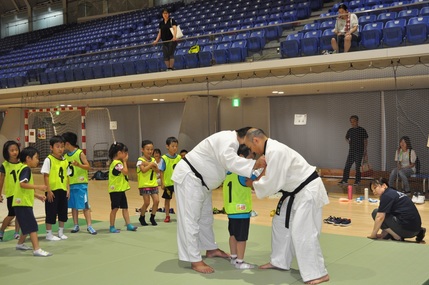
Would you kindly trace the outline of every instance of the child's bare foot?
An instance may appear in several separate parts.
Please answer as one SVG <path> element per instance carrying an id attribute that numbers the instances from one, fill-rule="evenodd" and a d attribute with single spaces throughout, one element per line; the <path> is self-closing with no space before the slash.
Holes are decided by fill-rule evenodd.
<path id="1" fill-rule="evenodd" d="M 329 276 L 328 274 L 324 276 L 317 279 L 315 279 L 305 282 L 305 284 L 320 284 L 320 283 L 329 281 Z"/>
<path id="2" fill-rule="evenodd" d="M 218 249 L 211 250 L 207 250 L 206 253 L 206 257 L 209 258 L 217 257 L 226 258 L 230 258 L 230 255 L 226 253 L 218 248 Z"/>
<path id="3" fill-rule="evenodd" d="M 198 262 L 192 262 L 191 265 L 192 269 L 200 273 L 207 274 L 213 273 L 214 271 L 214 269 L 206 264 L 202 261 Z"/>
<path id="4" fill-rule="evenodd" d="M 270 263 L 269 263 L 259 266 L 259 269 L 282 269 L 280 268 L 275 266 Z"/>

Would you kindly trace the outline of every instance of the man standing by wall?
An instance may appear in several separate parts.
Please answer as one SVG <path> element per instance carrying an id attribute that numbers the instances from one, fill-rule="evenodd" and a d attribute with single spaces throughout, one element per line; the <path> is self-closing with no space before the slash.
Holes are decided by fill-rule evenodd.
<path id="1" fill-rule="evenodd" d="M 351 167 L 355 162 L 356 172 L 355 181 L 354 185 L 356 186 L 359 185 L 361 178 L 361 173 L 360 169 L 362 160 L 367 154 L 368 135 L 365 129 L 359 126 L 359 119 L 357 115 L 352 115 L 350 118 L 351 127 L 348 131 L 345 138 L 349 145 L 349 151 L 343 174 L 343 179 L 338 183 L 341 185 L 348 184 L 348 181 Z"/>

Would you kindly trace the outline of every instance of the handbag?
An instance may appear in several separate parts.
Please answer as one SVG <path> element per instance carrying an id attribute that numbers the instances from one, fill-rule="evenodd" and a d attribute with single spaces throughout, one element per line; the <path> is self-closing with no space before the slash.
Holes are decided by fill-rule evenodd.
<path id="1" fill-rule="evenodd" d="M 183 33 L 180 27 L 180 25 L 177 25 L 176 28 L 176 39 L 179 39 L 183 37 Z M 173 27 L 171 27 L 170 30 L 172 34 L 173 35 L 174 35 L 174 31 Z M 172 24 L 172 19 L 170 19 L 171 26 L 174 26 Z"/>
<path id="2" fill-rule="evenodd" d="M 362 178 L 363 177 L 369 177 L 373 176 L 374 172 L 370 164 L 369 163 L 367 158 L 364 158 L 363 160 L 360 169 Z"/>

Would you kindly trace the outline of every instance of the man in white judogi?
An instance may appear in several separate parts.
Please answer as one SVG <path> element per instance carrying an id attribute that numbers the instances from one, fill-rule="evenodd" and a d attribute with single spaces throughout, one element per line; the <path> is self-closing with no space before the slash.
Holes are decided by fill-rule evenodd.
<path id="1" fill-rule="evenodd" d="M 275 140 L 267 138 L 261 129 L 250 129 L 245 138 L 245 144 L 254 152 L 261 155 L 265 155 L 267 165 L 259 179 L 252 184 L 258 198 L 262 198 L 282 191 L 283 195 L 279 202 L 272 224 L 272 250 L 270 262 L 259 267 L 263 269 L 276 268 L 289 270 L 294 253 L 296 256 L 301 276 L 305 284 L 318 284 L 329 280 L 318 238 L 320 234 L 322 223 L 322 207 L 329 202 L 326 191 L 322 181 L 315 171 L 315 167 L 308 164 L 306 160 L 297 152 L 285 145 Z"/>
<path id="2" fill-rule="evenodd" d="M 222 131 L 214 134 L 202 141 L 183 158 L 175 167 L 172 178 L 176 195 L 177 215 L 177 237 L 179 260 L 191 262 L 193 270 L 202 273 L 211 273 L 215 270 L 202 261 L 201 250 L 206 250 L 206 257 L 218 257 L 229 258 L 228 254 L 219 249 L 214 238 L 213 225 L 212 190 L 218 188 L 226 177 L 226 172 L 230 171 L 242 176 L 250 177 L 254 168 L 265 167 L 265 159 L 261 158 L 257 161 L 242 158 L 237 155 L 238 148 L 244 141 L 244 136 L 251 127 L 247 127 L 236 131 Z"/>

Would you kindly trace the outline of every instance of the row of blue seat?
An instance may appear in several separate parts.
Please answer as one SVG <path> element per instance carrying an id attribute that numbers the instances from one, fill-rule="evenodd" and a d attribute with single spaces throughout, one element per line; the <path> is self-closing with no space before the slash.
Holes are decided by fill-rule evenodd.
<path id="1" fill-rule="evenodd" d="M 405 42 L 412 44 L 421 44 L 428 41 L 429 33 L 429 16 L 417 17 L 409 19 L 408 23 L 403 19 L 390 20 L 384 26 L 383 22 L 378 22 L 366 24 L 360 32 L 360 36 L 359 47 L 366 49 L 373 49 L 383 45 L 392 47 L 399 46 Z M 335 35 L 332 30 L 328 29 L 323 31 L 319 30 L 309 31 L 304 34 L 303 32 L 288 35 L 285 41 L 281 42 L 280 50 L 282 57 L 294 57 L 302 55 L 313 55 L 318 54 L 323 50 L 332 50 L 331 44 L 331 40 Z"/>

